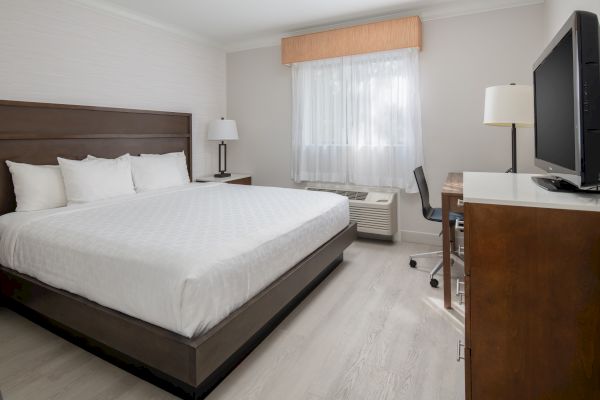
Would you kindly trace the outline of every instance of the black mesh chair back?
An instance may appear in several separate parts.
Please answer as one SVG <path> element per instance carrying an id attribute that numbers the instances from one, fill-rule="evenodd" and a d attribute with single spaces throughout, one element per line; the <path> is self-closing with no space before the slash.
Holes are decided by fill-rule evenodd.
<path id="1" fill-rule="evenodd" d="M 414 175 L 416 180 L 420 195 L 421 199 L 423 216 L 427 219 L 431 219 L 431 217 L 433 210 L 430 204 L 429 197 L 429 192 L 427 183 L 422 166 L 418 166 L 414 171 Z"/>

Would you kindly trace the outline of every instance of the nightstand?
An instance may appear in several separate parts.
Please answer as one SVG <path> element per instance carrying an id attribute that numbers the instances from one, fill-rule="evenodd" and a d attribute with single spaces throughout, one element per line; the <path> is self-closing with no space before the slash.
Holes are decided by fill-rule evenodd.
<path id="1" fill-rule="evenodd" d="M 232 173 L 230 177 L 220 178 L 215 177 L 212 175 L 204 176 L 197 179 L 196 178 L 196 182 L 220 182 L 232 184 L 252 185 L 252 179 L 251 175 L 247 174 L 240 174 Z"/>

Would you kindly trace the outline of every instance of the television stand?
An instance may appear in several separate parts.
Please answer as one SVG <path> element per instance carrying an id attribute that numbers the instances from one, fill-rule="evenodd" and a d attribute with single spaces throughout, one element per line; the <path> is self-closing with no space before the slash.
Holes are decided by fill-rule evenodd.
<path id="1" fill-rule="evenodd" d="M 549 191 L 554 192 L 582 193 L 600 194 L 600 190 L 596 189 L 586 190 L 587 189 L 582 189 L 563 179 L 557 177 L 549 176 L 535 176 L 530 178 L 539 186 Z"/>
<path id="2" fill-rule="evenodd" d="M 480 173 L 464 172 L 465 213 L 464 226 L 467 241 L 465 267 L 468 274 L 464 288 L 466 304 L 464 318 L 468 322 L 464 365 L 467 399 L 559 398 L 563 398 L 598 399 L 600 391 L 600 314 L 600 205 L 598 196 L 543 192 L 527 174 Z M 522 393 L 534 393 L 526 397 Z"/>

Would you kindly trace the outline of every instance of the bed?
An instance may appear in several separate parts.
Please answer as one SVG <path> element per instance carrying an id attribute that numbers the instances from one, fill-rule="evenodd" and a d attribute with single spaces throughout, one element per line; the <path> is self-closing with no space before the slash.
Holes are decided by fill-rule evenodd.
<path id="1" fill-rule="evenodd" d="M 128 152 L 132 154 L 183 151 L 191 161 L 191 114 L 3 101 L 0 105 L 0 292 L 3 303 L 32 320 L 96 354 L 184 398 L 204 398 L 342 259 L 343 250 L 356 238 L 356 227 L 348 222 L 347 199 L 325 193 L 213 183 L 197 183 L 66 208 L 23 213 L 12 213 L 15 207 L 11 179 L 3 160 L 53 165 L 57 156 L 80 159 L 89 154 L 112 158 Z"/>

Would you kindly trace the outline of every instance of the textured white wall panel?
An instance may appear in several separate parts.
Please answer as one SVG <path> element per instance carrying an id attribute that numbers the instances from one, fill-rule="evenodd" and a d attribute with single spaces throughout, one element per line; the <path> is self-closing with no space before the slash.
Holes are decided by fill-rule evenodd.
<path id="1" fill-rule="evenodd" d="M 67 0 L 0 0 L 0 99 L 62 103 L 186 112 L 193 112 L 193 128 L 194 140 L 193 159 L 194 177 L 216 170 L 216 146 L 206 140 L 207 122 L 226 114 L 226 56 L 223 50 L 191 39 Z"/>

